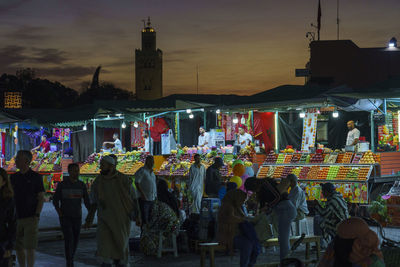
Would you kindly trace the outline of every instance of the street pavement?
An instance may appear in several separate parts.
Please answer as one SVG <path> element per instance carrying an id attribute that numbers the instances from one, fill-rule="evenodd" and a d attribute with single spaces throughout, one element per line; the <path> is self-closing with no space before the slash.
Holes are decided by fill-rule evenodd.
<path id="1" fill-rule="evenodd" d="M 162 266 L 172 266 L 177 267 L 192 266 L 200 266 L 200 255 L 192 253 L 179 253 L 178 258 L 174 258 L 171 252 L 167 254 L 160 259 L 153 257 L 145 257 L 141 252 L 134 252 L 130 260 L 130 266 L 135 266 L 142 267 L 149 266 L 153 267 Z M 62 240 L 40 242 L 37 254 L 37 260 L 35 266 L 40 267 L 52 267 L 65 266 L 64 253 L 64 244 Z M 96 247 L 96 241 L 92 230 L 90 236 L 83 229 L 82 232 L 86 236 L 81 238 L 76 256 L 76 267 L 100 266 L 95 257 Z M 59 227 L 58 217 L 51 203 L 45 203 L 41 217 L 39 228 L 50 228 Z M 216 253 L 216 266 L 220 267 L 231 266 L 239 266 L 239 256 L 237 252 L 233 257 L 224 255 L 223 253 Z M 274 249 L 270 248 L 258 257 L 257 264 L 279 261 L 279 248 Z M 386 236 L 400 242 L 400 230 L 395 228 L 385 228 L 385 232 Z M 304 260 L 305 246 L 301 245 L 296 251 L 293 256 Z M 131 237 L 139 235 L 140 229 L 133 224 L 132 225 Z M 313 227 L 312 218 L 308 218 L 309 232 L 313 233 Z M 83 208 L 83 218 L 85 218 L 87 213 L 85 208 Z M 315 252 L 311 252 L 311 256 L 315 258 Z M 206 262 L 208 265 L 208 258 Z"/>

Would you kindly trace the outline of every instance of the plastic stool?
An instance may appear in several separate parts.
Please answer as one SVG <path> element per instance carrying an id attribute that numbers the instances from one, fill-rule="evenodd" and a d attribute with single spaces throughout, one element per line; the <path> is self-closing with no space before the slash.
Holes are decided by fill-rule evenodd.
<path id="1" fill-rule="evenodd" d="M 171 238 L 172 244 L 172 248 L 165 248 L 163 245 L 164 237 L 164 233 L 162 230 L 159 234 L 159 243 L 157 257 L 160 258 L 161 258 L 162 254 L 162 252 L 173 252 L 175 258 L 178 257 L 177 242 L 176 234 L 174 233 L 173 233 Z"/>
<path id="2" fill-rule="evenodd" d="M 201 253 L 200 262 L 200 267 L 205 267 L 205 263 L 206 253 L 208 251 L 210 255 L 210 267 L 215 267 L 215 250 L 219 245 L 219 243 L 201 243 L 199 244 Z"/>
<path id="3" fill-rule="evenodd" d="M 308 223 L 307 217 L 303 219 L 293 222 L 292 221 L 291 229 L 292 235 L 300 236 L 303 232 L 304 233 L 308 236 L 310 235 Z M 293 230 L 293 225 L 295 230 L 294 232 Z M 305 226 L 305 230 L 304 228 Z"/>

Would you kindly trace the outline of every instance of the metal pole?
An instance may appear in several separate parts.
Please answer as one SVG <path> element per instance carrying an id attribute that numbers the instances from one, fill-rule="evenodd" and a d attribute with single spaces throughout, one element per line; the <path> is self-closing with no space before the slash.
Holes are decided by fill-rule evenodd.
<path id="1" fill-rule="evenodd" d="M 370 114 L 370 119 L 371 141 L 371 151 L 374 152 L 375 152 L 375 132 L 374 117 L 373 119 L 374 115 L 374 111 L 371 111 Z"/>
<path id="2" fill-rule="evenodd" d="M 176 113 L 177 125 L 177 141 L 180 145 L 180 113 L 178 112 Z"/>
<path id="3" fill-rule="evenodd" d="M 94 148 L 94 153 L 96 153 L 96 119 L 93 119 L 93 143 L 94 147 L 93 150 Z"/>
<path id="4" fill-rule="evenodd" d="M 204 111 L 203 114 L 203 125 L 205 128 L 206 129 L 207 128 L 206 123 L 206 111 Z"/>

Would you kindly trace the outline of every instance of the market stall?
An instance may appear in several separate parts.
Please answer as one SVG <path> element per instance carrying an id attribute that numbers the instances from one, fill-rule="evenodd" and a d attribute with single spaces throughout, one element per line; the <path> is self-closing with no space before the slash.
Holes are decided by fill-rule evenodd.
<path id="1" fill-rule="evenodd" d="M 268 155 L 266 160 L 257 173 L 257 178 L 273 177 L 271 178 L 281 179 L 292 173 L 298 176 L 300 183 L 304 185 L 307 195 L 307 200 L 323 200 L 319 184 L 327 182 L 334 183 L 345 198 L 350 202 L 364 204 L 369 202 L 368 179 L 372 176 L 379 176 L 379 170 L 378 165 L 380 161 L 380 155 L 369 151 L 364 153 L 340 152 L 322 153 L 322 151 L 313 154 L 309 153 L 281 153 L 277 154 L 272 152 Z"/>

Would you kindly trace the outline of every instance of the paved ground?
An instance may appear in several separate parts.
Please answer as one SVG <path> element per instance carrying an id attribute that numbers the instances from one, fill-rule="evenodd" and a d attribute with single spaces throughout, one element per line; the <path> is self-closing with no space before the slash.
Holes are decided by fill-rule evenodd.
<path id="1" fill-rule="evenodd" d="M 154 267 L 161 266 L 174 266 L 178 267 L 189 266 L 200 266 L 200 259 L 199 255 L 191 253 L 180 253 L 179 257 L 175 258 L 168 254 L 161 259 L 150 257 L 145 257 L 140 253 L 134 253 L 131 259 L 131 266 L 137 266 L 141 267 L 148 266 Z M 39 247 L 37 255 L 37 264 L 34 266 L 42 267 L 55 266 L 65 266 L 64 255 L 64 245 L 62 240 L 56 241 L 39 242 Z M 91 237 L 82 238 L 80 242 L 76 257 L 76 267 L 99 266 L 95 258 L 96 244 L 93 234 Z M 45 203 L 40 223 L 40 228 L 56 227 L 59 226 L 58 219 L 53 207 L 50 203 Z M 220 267 L 231 266 L 239 266 L 239 256 L 235 255 L 234 257 L 226 256 L 220 253 L 216 253 L 216 266 Z M 278 260 L 279 250 L 268 249 L 266 253 L 259 256 L 257 263 L 265 263 Z M 400 229 L 389 228 L 385 228 L 386 236 L 396 240 L 400 241 Z M 294 256 L 300 259 L 304 259 L 305 245 L 298 248 Z M 309 230 L 311 234 L 313 233 L 312 226 L 312 218 L 308 219 Z M 138 229 L 133 226 L 131 235 L 134 236 L 138 234 Z M 84 210 L 84 218 L 86 215 L 85 208 Z M 315 253 L 311 254 L 314 258 Z"/>

